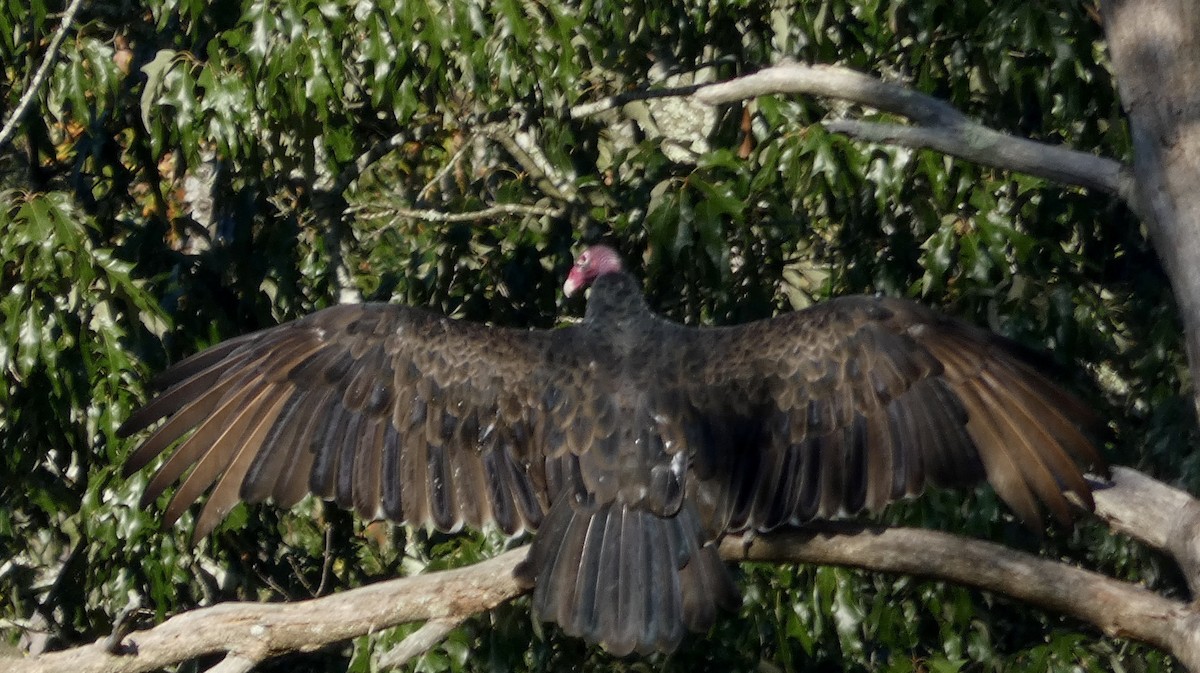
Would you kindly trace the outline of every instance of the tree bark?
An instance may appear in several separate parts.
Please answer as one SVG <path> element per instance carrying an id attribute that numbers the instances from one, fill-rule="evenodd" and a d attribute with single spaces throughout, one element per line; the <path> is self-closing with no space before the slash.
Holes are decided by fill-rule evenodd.
<path id="1" fill-rule="evenodd" d="M 1133 161 L 1140 212 L 1169 277 L 1182 318 L 1193 387 L 1193 402 L 1200 411 L 1195 382 L 1200 380 L 1200 4 L 1193 0 L 1103 0 L 1101 6 L 1108 45 L 1122 103 L 1129 119 L 1133 148 Z"/>

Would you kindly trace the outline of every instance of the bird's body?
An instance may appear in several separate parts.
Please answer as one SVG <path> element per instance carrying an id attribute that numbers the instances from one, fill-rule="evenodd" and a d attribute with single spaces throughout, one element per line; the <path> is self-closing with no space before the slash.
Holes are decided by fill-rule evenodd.
<path id="1" fill-rule="evenodd" d="M 338 306 L 281 326 L 225 342 L 178 364 L 161 377 L 165 391 L 131 417 L 122 430 L 128 433 L 168 419 L 133 455 L 128 468 L 136 470 L 187 435 L 146 489 L 154 498 L 194 465 L 169 506 L 166 519 L 173 522 L 198 495 L 210 493 L 195 532 L 206 535 L 239 499 L 292 505 L 308 491 L 369 516 L 450 530 L 494 522 L 504 532 L 539 531 L 518 576 L 534 588 L 534 613 L 617 653 L 674 649 L 685 632 L 710 627 L 719 608 L 737 607 L 737 591 L 714 546 L 728 532 L 759 530 L 873 509 L 933 485 L 966 486 L 986 478 L 1025 521 L 1038 520 L 1042 506 L 1064 521 L 1072 517 L 1066 491 L 1090 508 L 1090 493 L 1078 466 L 1103 463 L 1086 433 L 1098 420 L 1082 403 L 1057 387 L 1005 340 L 904 300 L 851 296 L 773 319 L 734 327 L 690 328 L 655 316 L 611 249 L 594 246 L 580 256 L 566 290 L 593 284 L 584 321 L 557 331 L 521 331 L 455 321 L 419 309 L 386 305 Z"/>

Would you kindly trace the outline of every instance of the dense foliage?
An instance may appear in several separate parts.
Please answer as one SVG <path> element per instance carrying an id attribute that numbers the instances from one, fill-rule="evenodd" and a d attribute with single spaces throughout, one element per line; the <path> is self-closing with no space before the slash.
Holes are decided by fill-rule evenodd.
<path id="1" fill-rule="evenodd" d="M 429 306 L 462 318 L 544 328 L 582 310 L 558 291 L 575 243 L 605 236 L 626 252 L 658 310 L 687 323 L 736 323 L 852 291 L 912 296 L 1050 352 L 1077 389 L 1115 421 L 1110 458 L 1200 491 L 1200 465 L 1185 451 L 1196 430 L 1181 384 L 1186 368 L 1168 284 L 1135 220 L 1110 197 L 917 152 L 851 142 L 822 131 L 822 118 L 873 113 L 835 102 L 776 97 L 716 110 L 638 100 L 621 110 L 572 119 L 570 107 L 613 94 L 744 74 L 784 58 L 842 64 L 911 84 L 1002 130 L 1124 159 L 1129 143 L 1090 3 L 833 0 L 787 4 L 732 0 L 704 3 L 460 1 L 446 3 L 152 0 L 144 4 L 88 3 L 14 144 L 0 149 L 0 633 L 9 644 L 60 647 L 104 637 L 118 612 L 136 602 L 163 616 L 220 600 L 301 598 L 403 574 L 473 562 L 505 546 L 495 533 L 453 536 L 368 523 L 312 501 L 287 514 L 268 506 L 241 508 L 210 538 L 192 548 L 187 525 L 159 531 L 159 507 L 138 507 L 146 476 L 123 477 L 120 466 L 132 445 L 114 434 L 156 370 L 217 340 L 297 317 L 348 296 Z M 415 664 L 418 670 L 556 670 L 585 663 L 628 669 L 985 670 L 1172 670 L 1162 655 L 990 595 L 931 582 L 832 568 L 745 565 L 745 608 L 671 657 L 623 661 L 531 623 L 524 600 L 476 618 Z M 1075 561 L 1173 594 L 1184 589 L 1158 558 L 1089 524 L 1039 540 L 1019 526 L 990 493 L 936 494 L 889 509 L 882 520 L 950 529 Z M 0 0 L 0 118 L 17 104 L 57 25 L 58 3 Z M 281 665 L 358 671 L 412 629 L 406 627 Z M 496 215 L 453 221 L 437 216 L 478 211 L 515 203 Z"/>

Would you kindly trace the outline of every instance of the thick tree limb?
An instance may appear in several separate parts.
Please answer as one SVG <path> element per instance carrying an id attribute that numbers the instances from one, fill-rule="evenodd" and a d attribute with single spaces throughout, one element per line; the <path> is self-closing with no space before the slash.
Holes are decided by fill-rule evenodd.
<path id="1" fill-rule="evenodd" d="M 125 654 L 107 653 L 103 642 L 0 664 L 12 673 L 132 673 L 153 670 L 206 655 L 229 653 L 220 670 L 245 671 L 264 660 L 287 652 L 310 651 L 403 623 L 428 621 L 390 662 L 405 660 L 435 645 L 453 625 L 474 614 L 488 610 L 524 592 L 512 577 L 512 568 L 526 556 L 524 547 L 470 567 L 385 582 L 322 598 L 287 604 L 227 603 L 178 615 L 153 628 L 132 633 L 121 642 Z M 859 524 L 844 524 L 821 531 L 791 531 L 756 537 L 748 546 L 737 536 L 724 541 L 721 551 L 725 559 L 838 565 L 943 580 L 980 588 L 1093 624 L 1108 635 L 1143 641 L 1173 654 L 1192 671 L 1200 671 L 1200 611 L 1196 606 L 1157 595 L 1143 587 L 991 543 L 931 530 L 870 528 Z M 1181 557 L 1190 577 L 1194 576 L 1197 500 L 1135 471 L 1118 467 L 1111 487 L 1096 491 L 1097 513 L 1116 528 Z M 1170 533 L 1187 534 L 1188 544 L 1180 546 Z"/>
<path id="2" fill-rule="evenodd" d="M 722 546 L 723 557 L 767 561 L 794 561 L 845 566 L 945 580 L 991 591 L 1048 610 L 1065 614 L 1095 625 L 1108 635 L 1142 641 L 1172 653 L 1192 671 L 1200 670 L 1200 614 L 1189 605 L 1157 595 L 1139 586 L 991 543 L 934 531 L 914 529 L 881 529 L 842 534 L 783 533 L 755 539 L 745 551 L 738 539 L 727 539 Z"/>
<path id="3" fill-rule="evenodd" d="M 1102 0 L 1101 5 L 1109 49 L 1124 108 L 1129 117 L 1134 153 L 1134 166 L 1140 199 L 1138 208 L 1169 277 L 1182 318 L 1193 386 L 1193 401 L 1200 411 L 1200 342 L 1200 248 L 1200 130 L 1200 16 L 1200 6 L 1193 0 Z"/>
<path id="4" fill-rule="evenodd" d="M 1112 487 L 1095 491 L 1096 514 L 1113 529 L 1170 555 L 1183 571 L 1193 596 L 1200 595 L 1200 501 L 1185 492 L 1167 485 L 1133 469 L 1116 466 L 1112 476 Z"/>
<path id="5" fill-rule="evenodd" d="M 132 633 L 122 642 L 128 654 L 112 654 L 105 651 L 102 642 L 26 659 L 0 662 L 0 669 L 15 673 L 138 673 L 152 671 L 203 656 L 229 652 L 230 670 L 240 670 L 241 661 L 259 662 L 289 652 L 307 652 L 400 624 L 418 621 L 459 618 L 486 611 L 524 592 L 512 577 L 512 569 L 525 557 L 526 546 L 469 567 L 384 582 L 321 598 L 287 604 L 227 603 L 180 614 L 151 629 Z"/>

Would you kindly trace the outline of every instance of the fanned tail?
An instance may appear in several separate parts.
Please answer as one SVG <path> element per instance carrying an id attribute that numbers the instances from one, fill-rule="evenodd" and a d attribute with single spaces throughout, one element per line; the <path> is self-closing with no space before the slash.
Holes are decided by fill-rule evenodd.
<path id="1" fill-rule="evenodd" d="M 741 600 L 727 568 L 718 556 L 715 544 L 704 544 L 695 510 L 687 504 L 674 516 L 665 518 L 618 502 L 588 505 L 573 504 L 565 494 L 554 504 L 539 529 L 527 560 L 515 571 L 520 580 L 534 587 L 533 608 L 536 618 L 558 623 L 565 633 L 597 643 L 615 655 L 675 650 L 686 631 L 706 631 L 714 624 L 718 608 L 737 609 Z"/>

